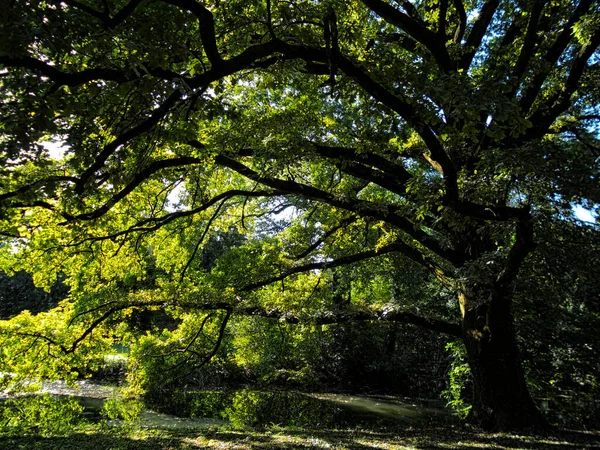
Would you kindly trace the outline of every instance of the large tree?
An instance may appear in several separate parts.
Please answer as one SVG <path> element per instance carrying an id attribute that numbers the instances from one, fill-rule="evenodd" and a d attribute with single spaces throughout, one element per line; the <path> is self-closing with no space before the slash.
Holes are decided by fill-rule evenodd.
<path id="1" fill-rule="evenodd" d="M 463 340 L 474 380 L 473 418 L 483 425 L 503 429 L 542 425 L 543 421 L 528 392 L 516 344 L 512 305 L 514 287 L 524 262 L 536 249 L 536 239 L 550 223 L 574 221 L 572 206 L 577 203 L 594 209 L 599 204 L 597 127 L 599 91 L 600 4 L 593 0 L 417 0 L 307 1 L 129 0 L 17 0 L 5 3 L 0 14 L 1 154 L 0 215 L 5 269 L 33 271 L 37 284 L 51 285 L 57 271 L 66 274 L 72 297 L 28 331 L 34 320 L 28 315 L 3 328 L 4 342 L 25 351 L 41 345 L 49 349 L 34 353 L 56 367 L 60 354 L 84 353 L 134 308 L 163 308 L 179 319 L 185 342 L 163 355 L 186 354 L 188 364 L 202 364 L 216 353 L 216 347 L 201 354 L 193 348 L 211 324 L 220 345 L 230 317 L 243 314 L 320 324 L 353 320 L 389 320 L 413 323 Z M 422 295 L 417 279 L 437 281 L 439 288 L 456 295 L 456 320 L 446 321 L 447 297 L 439 295 L 439 310 L 414 308 Z M 227 251 L 218 249 L 219 233 L 232 228 L 247 238 Z M 50 155 L 45 140 L 61 144 L 64 155 Z M 63 315 L 70 325 L 61 332 L 53 328 Z M 214 255 L 204 258 L 201 248 L 210 241 Z"/>

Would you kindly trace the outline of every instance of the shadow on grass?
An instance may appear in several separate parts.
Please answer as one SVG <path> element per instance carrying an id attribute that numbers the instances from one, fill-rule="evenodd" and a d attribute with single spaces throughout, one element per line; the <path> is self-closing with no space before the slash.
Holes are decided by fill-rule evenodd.
<path id="1" fill-rule="evenodd" d="M 21 450 L 97 450 L 105 450 L 109 449 L 120 450 L 136 450 L 147 449 L 151 450 L 180 449 L 185 449 L 198 448 L 186 444 L 178 437 L 148 437 L 140 439 L 116 436 L 100 433 L 87 434 L 81 433 L 60 437 L 45 437 L 37 435 L 25 436 L 4 436 L 0 435 L 0 449 Z"/>
<path id="2" fill-rule="evenodd" d="M 195 442 L 199 443 L 201 448 L 248 449 L 335 448 L 353 450 L 382 449 L 489 449 L 600 449 L 600 432 L 557 431 L 547 435 L 522 434 L 514 435 L 504 433 L 487 434 L 461 427 L 444 427 L 430 428 L 411 427 L 385 431 L 341 430 L 283 430 L 271 432 L 233 431 L 219 431 L 209 432 L 195 438 Z"/>
<path id="3" fill-rule="evenodd" d="M 127 436 L 100 432 L 76 433 L 66 437 L 21 436 L 17 437 L 0 436 L 0 449 L 28 450 L 33 449 L 97 450 L 112 449 L 126 450 L 211 449 L 262 450 L 315 448 L 359 450 L 388 449 L 394 450 L 413 449 L 548 449 L 600 449 L 600 432 L 558 431 L 545 435 L 520 434 L 514 435 L 504 433 L 486 434 L 469 428 L 441 426 L 437 427 L 409 427 L 376 431 L 354 430 L 275 429 L 255 431 L 249 430 L 239 431 L 220 429 L 201 431 L 160 431 L 144 430 Z"/>

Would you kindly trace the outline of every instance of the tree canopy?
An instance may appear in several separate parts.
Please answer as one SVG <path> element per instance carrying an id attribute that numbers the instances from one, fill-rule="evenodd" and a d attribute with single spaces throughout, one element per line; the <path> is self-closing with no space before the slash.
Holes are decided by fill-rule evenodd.
<path id="1" fill-rule="evenodd" d="M 0 371 L 49 377 L 95 363 L 116 336 L 136 342 L 139 358 L 194 368 L 212 359 L 226 338 L 228 324 L 237 317 L 250 316 L 317 325 L 354 321 L 399 321 L 438 331 L 464 341 L 474 382 L 473 417 L 484 426 L 506 429 L 541 425 L 543 421 L 530 398 L 517 348 L 513 320 L 520 293 L 540 294 L 556 263 L 569 265 L 586 251 L 589 272 L 598 256 L 599 228 L 573 216 L 575 203 L 599 213 L 598 157 L 600 6 L 595 0 L 398 0 L 325 1 L 63 0 L 14 0 L 0 12 L 0 108 L 0 221 L 2 270 L 31 272 L 37 285 L 48 288 L 63 276 L 71 295 L 56 308 L 36 316 L 25 313 L 1 325 L 4 356 Z M 144 336 L 127 327 L 127 318 L 136 310 L 164 311 L 173 323 Z M 534 299 L 534 311 L 555 300 L 542 294 Z M 572 288 L 594 277 L 573 275 Z M 60 145 L 60 156 L 48 150 Z"/>

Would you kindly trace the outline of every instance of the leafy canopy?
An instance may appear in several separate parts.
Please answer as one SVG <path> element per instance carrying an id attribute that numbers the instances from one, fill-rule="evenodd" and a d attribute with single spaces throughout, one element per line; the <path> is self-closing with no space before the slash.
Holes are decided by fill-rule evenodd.
<path id="1" fill-rule="evenodd" d="M 202 365 L 216 354 L 231 316 L 252 315 L 320 325 L 339 321 L 380 319 L 413 323 L 460 337 L 463 332 L 454 318 L 489 296 L 451 301 L 439 292 L 509 292 L 525 259 L 547 235 L 548 224 L 562 237 L 585 235 L 584 242 L 597 245 L 598 228 L 577 222 L 571 207 L 577 203 L 598 212 L 598 92 L 599 4 L 592 0 L 515 1 L 511 0 L 461 1 L 263 1 L 16 0 L 0 12 L 0 72 L 2 121 L 0 125 L 0 219 L 2 271 L 31 271 L 37 285 L 48 288 L 63 276 L 71 294 L 57 309 L 35 316 L 24 314 L 2 325 L 2 372 L 31 373 L 40 357 L 51 367 L 45 375 L 84 364 L 74 352 L 96 362 L 116 335 L 139 341 L 141 358 L 151 355 L 180 364 Z M 126 324 L 136 310 L 162 311 L 171 318 L 146 336 Z M 61 146 L 63 156 L 52 157 L 49 144 Z"/>

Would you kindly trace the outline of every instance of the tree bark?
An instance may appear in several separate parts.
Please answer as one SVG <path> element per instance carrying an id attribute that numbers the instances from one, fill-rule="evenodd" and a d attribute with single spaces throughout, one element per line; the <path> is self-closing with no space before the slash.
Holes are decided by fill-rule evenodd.
<path id="1" fill-rule="evenodd" d="M 545 420 L 533 401 L 529 392 L 517 347 L 512 313 L 510 297 L 496 293 L 487 294 L 487 298 L 471 289 L 461 295 L 461 304 L 463 311 L 463 338 L 466 348 L 473 381 L 473 395 L 470 419 L 486 430 L 502 431 L 528 429 L 541 429 L 547 426 Z"/>

